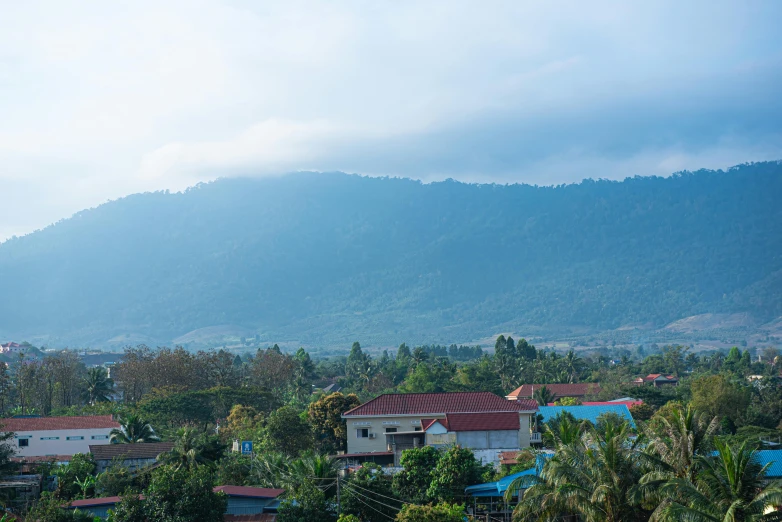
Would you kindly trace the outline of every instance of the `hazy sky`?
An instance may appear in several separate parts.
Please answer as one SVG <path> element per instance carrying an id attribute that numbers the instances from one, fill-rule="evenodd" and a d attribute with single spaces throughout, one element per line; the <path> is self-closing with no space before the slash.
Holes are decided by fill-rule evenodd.
<path id="1" fill-rule="evenodd" d="M 548 184 L 577 181 L 585 177 L 621 178 L 638 174 L 667 174 L 681 169 L 720 168 L 751 160 L 782 159 L 782 4 L 779 0 L 610 2 L 441 1 L 270 2 L 252 1 L 0 1 L 0 239 L 32 231 L 84 208 L 136 191 L 183 188 L 197 182 L 227 175 L 265 175 L 298 170 L 338 170 L 376 175 Z"/>

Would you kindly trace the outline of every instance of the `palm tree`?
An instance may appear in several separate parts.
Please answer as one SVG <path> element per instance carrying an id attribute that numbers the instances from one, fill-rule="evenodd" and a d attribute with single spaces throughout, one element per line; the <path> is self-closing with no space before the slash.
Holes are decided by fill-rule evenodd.
<path id="1" fill-rule="evenodd" d="M 781 514 L 774 509 L 782 503 L 782 485 L 778 482 L 766 483 L 765 475 L 771 463 L 762 466 L 757 462 L 755 450 L 746 441 L 739 446 L 730 447 L 725 441 L 715 440 L 716 455 L 698 455 L 697 461 L 702 470 L 693 482 L 685 478 L 673 478 L 661 486 L 661 492 L 667 499 L 652 514 L 650 521 L 657 522 L 689 521 L 696 522 L 718 521 L 733 522 L 753 522 L 767 520 L 779 520 Z"/>
<path id="2" fill-rule="evenodd" d="M 563 370 L 568 374 L 568 383 L 574 383 L 577 379 L 577 377 L 580 372 L 583 365 L 582 359 L 578 357 L 572 349 L 562 358 L 561 363 Z"/>
<path id="3" fill-rule="evenodd" d="M 647 462 L 655 469 L 644 477 L 642 482 L 647 483 L 675 478 L 682 478 L 694 482 L 698 469 L 697 456 L 709 454 L 713 448 L 714 437 L 720 429 L 719 417 L 709 418 L 706 414 L 689 406 L 676 408 L 670 417 L 660 416 L 644 430 L 649 442 L 647 454 L 651 459 Z"/>
<path id="4" fill-rule="evenodd" d="M 262 487 L 279 488 L 289 483 L 288 479 L 289 475 L 288 469 L 291 462 L 289 458 L 284 454 L 280 452 L 263 452 L 255 455 L 251 462 L 251 475 L 254 485 Z"/>
<path id="5" fill-rule="evenodd" d="M 630 426 L 626 423 L 619 425 L 607 422 L 601 431 L 590 425 L 575 441 L 559 446 L 556 454 L 544 466 L 539 479 L 531 478 L 515 481 L 509 485 L 508 491 L 512 493 L 520 487 L 528 487 L 514 513 L 514 520 L 521 521 L 533 520 L 548 521 L 561 520 L 562 515 L 579 515 L 585 522 L 625 522 L 645 519 L 643 511 L 633 504 L 633 498 L 640 475 L 638 441 L 630 439 Z"/>
<path id="6" fill-rule="evenodd" d="M 539 406 L 547 406 L 549 402 L 554 402 L 555 396 L 551 390 L 545 386 L 543 386 L 537 390 L 533 391 L 533 398 Z"/>
<path id="7" fill-rule="evenodd" d="M 176 470 L 184 468 L 191 470 L 203 465 L 211 465 L 221 457 L 226 447 L 216 437 L 207 435 L 192 428 L 183 428 L 177 431 L 177 439 L 173 447 L 170 451 L 159 456 L 159 460 L 166 464 L 172 465 Z"/>
<path id="8" fill-rule="evenodd" d="M 311 451 L 303 453 L 300 458 L 290 462 L 288 469 L 287 478 L 289 485 L 295 487 L 306 482 L 313 484 L 324 492 L 328 498 L 333 496 L 336 490 L 336 480 L 340 467 L 339 461 L 328 456 L 317 454 Z"/>
<path id="9" fill-rule="evenodd" d="M 110 433 L 110 441 L 113 443 L 142 443 L 157 442 L 161 439 L 155 434 L 154 430 L 148 422 L 137 415 L 130 414 L 119 418 L 120 428 L 113 429 Z"/>
<path id="10" fill-rule="evenodd" d="M 113 380 L 107 377 L 107 372 L 102 368 L 98 367 L 88 369 L 87 374 L 83 380 L 84 390 L 84 397 L 87 402 L 92 405 L 98 402 L 109 402 L 111 394 L 113 390 Z"/>

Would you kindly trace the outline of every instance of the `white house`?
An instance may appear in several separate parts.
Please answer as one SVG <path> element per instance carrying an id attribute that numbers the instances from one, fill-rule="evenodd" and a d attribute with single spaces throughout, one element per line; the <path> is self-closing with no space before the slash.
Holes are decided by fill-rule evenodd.
<path id="1" fill-rule="evenodd" d="M 72 456 L 77 453 L 90 453 L 90 445 L 109 444 L 110 431 L 121 426 L 109 415 L 102 416 L 42 417 L 14 418 L 0 419 L 0 432 L 13 432 L 16 445 L 16 456 L 21 457 L 51 456 L 64 455 Z"/>

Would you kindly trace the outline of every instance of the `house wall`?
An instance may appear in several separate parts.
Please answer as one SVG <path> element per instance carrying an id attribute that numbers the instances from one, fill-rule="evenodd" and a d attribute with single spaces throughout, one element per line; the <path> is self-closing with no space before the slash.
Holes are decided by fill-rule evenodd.
<path id="1" fill-rule="evenodd" d="M 271 503 L 275 499 L 238 497 L 234 497 L 228 496 L 228 505 L 225 514 L 240 515 L 245 515 L 258 514 L 263 512 L 264 507 Z"/>
<path id="2" fill-rule="evenodd" d="M 403 415 L 399 416 L 346 417 L 348 453 L 358 453 L 387 451 L 387 443 L 384 433 L 386 428 L 396 428 L 400 432 L 412 431 L 421 427 L 420 422 L 421 417 L 435 418 L 444 416 Z M 376 433 L 375 439 L 365 438 L 358 438 L 356 431 L 361 428 L 369 428 L 371 433 Z"/>
<path id="3" fill-rule="evenodd" d="M 510 449 L 517 449 L 517 445 L 519 440 L 519 435 L 517 430 L 500 430 L 496 431 L 480 431 L 458 432 L 456 439 L 457 444 L 469 449 L 491 449 L 495 448 Z"/>
<path id="4" fill-rule="evenodd" d="M 89 445 L 95 445 L 110 444 L 109 437 L 112 428 L 101 428 L 97 429 L 82 429 L 35 431 L 17 432 L 14 437 L 15 443 L 16 456 L 24 457 L 29 456 L 65 455 L 73 455 L 77 453 L 89 453 Z M 28 446 L 19 446 L 19 439 L 28 439 Z M 81 437 L 81 439 L 68 440 L 68 437 Z"/>

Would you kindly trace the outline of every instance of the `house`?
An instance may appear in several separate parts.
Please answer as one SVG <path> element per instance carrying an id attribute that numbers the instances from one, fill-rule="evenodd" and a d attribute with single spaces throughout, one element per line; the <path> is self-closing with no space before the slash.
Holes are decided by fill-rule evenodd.
<path id="1" fill-rule="evenodd" d="M 343 389 L 342 387 L 335 383 L 331 384 L 330 384 L 322 389 L 322 392 L 326 394 L 330 394 L 334 393 L 339 392 Z"/>
<path id="2" fill-rule="evenodd" d="M 121 426 L 109 415 L 102 416 L 42 417 L 17 417 L 0 419 L 0 430 L 7 433 L 13 431 L 16 444 L 16 457 L 71 456 L 77 453 L 88 453 L 91 445 L 110 444 L 110 431 Z"/>
<path id="3" fill-rule="evenodd" d="M 595 395 L 602 391 L 598 383 L 575 383 L 573 384 L 525 384 L 519 387 L 506 396 L 506 399 L 513 401 L 520 399 L 533 399 L 534 392 L 545 386 L 553 395 L 554 400 L 565 397 L 569 397 L 582 399 L 588 395 Z"/>
<path id="4" fill-rule="evenodd" d="M 0 353 L 7 354 L 14 354 L 21 353 L 25 351 L 26 347 L 14 342 L 9 342 L 4 344 L 0 344 Z"/>
<path id="5" fill-rule="evenodd" d="M 286 491 L 282 489 L 263 488 L 240 486 L 224 485 L 213 488 L 213 492 L 222 492 L 227 496 L 228 504 L 225 514 L 225 520 L 244 521 L 253 521 L 260 520 L 272 522 L 279 506 L 279 497 Z M 108 511 L 113 509 L 120 500 L 119 496 L 77 500 L 70 503 L 69 509 L 77 509 L 88 513 L 92 516 L 105 520 L 108 516 Z"/>
<path id="6" fill-rule="evenodd" d="M 672 375 L 656 374 L 650 374 L 645 377 L 641 377 L 634 379 L 633 384 L 640 386 L 649 384 L 655 387 L 678 385 L 678 379 Z"/>
<path id="7" fill-rule="evenodd" d="M 455 444 L 472 449 L 478 458 L 485 462 L 498 463 L 500 451 L 519 449 L 529 447 L 534 417 L 537 411 L 537 404 L 532 400 L 508 401 L 488 392 L 460 392 L 452 393 L 384 394 L 341 415 L 347 421 L 348 443 L 348 455 L 357 462 L 382 459 L 397 466 L 403 450 L 428 445 L 438 447 Z"/>
<path id="8" fill-rule="evenodd" d="M 614 404 L 604 403 L 600 405 L 593 405 L 587 406 L 583 405 L 577 406 L 540 406 L 539 411 L 542 416 L 542 422 L 546 423 L 563 412 L 567 412 L 574 416 L 576 420 L 587 420 L 595 424 L 600 416 L 607 413 L 613 413 L 623 418 L 629 422 L 631 426 L 635 427 L 635 423 L 626 404 Z"/>
<path id="9" fill-rule="evenodd" d="M 89 445 L 89 451 L 93 456 L 96 463 L 97 473 L 103 472 L 115 462 L 119 463 L 130 470 L 134 471 L 139 469 L 156 463 L 158 455 L 169 451 L 173 448 L 174 444 L 169 442 L 153 443 L 111 444 Z"/>
<path id="10" fill-rule="evenodd" d="M 0 487 L 4 493 L 4 502 L 6 507 L 11 506 L 16 510 L 20 510 L 38 500 L 43 486 L 43 477 L 39 474 L 20 474 L 16 475 L 0 477 Z"/>

